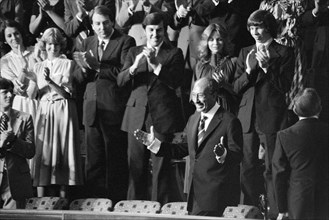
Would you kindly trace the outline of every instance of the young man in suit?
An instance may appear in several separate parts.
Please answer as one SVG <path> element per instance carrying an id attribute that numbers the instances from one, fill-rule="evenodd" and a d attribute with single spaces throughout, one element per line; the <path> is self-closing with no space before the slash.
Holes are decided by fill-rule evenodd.
<path id="1" fill-rule="evenodd" d="M 232 114 L 226 111 L 216 102 L 218 95 L 223 88 L 212 78 L 200 78 L 195 84 L 191 93 L 192 99 L 196 108 L 196 112 L 191 116 L 185 128 L 185 132 L 187 136 L 187 144 L 174 144 L 159 140 L 155 134 L 152 126 L 149 134 L 139 130 L 135 131 L 136 139 L 146 145 L 148 149 L 158 156 L 165 156 L 176 158 L 181 158 L 187 155 L 190 155 L 190 163 L 188 203 L 187 209 L 191 215 L 215 216 L 221 216 L 225 208 L 230 205 L 238 205 L 240 192 L 234 186 L 239 183 L 239 167 L 242 157 L 242 145 L 243 145 L 241 124 L 237 118 Z"/>
<path id="2" fill-rule="evenodd" d="M 161 140 L 165 140 L 170 141 L 173 137 L 173 133 L 181 131 L 183 125 L 179 100 L 176 94 L 176 89 L 181 86 L 183 74 L 183 55 L 181 50 L 172 46 L 165 41 L 165 32 L 166 24 L 161 13 L 151 13 L 144 18 L 143 25 L 147 40 L 146 45 L 138 46 L 131 49 L 128 54 L 122 71 L 118 76 L 118 86 L 131 86 L 132 90 L 126 108 L 122 125 L 122 129 L 128 132 L 128 159 L 130 175 L 129 180 L 128 199 L 148 199 L 147 193 L 148 189 L 147 178 L 150 153 L 146 149 L 144 145 L 136 141 L 132 133 L 137 129 L 144 129 L 149 130 L 150 126 L 153 125 L 157 137 Z M 152 153 L 152 200 L 157 201 L 164 204 L 170 201 L 169 195 L 170 173 L 170 158 L 156 157 Z"/>
<path id="3" fill-rule="evenodd" d="M 113 28 L 113 22 L 110 10 L 104 6 L 96 6 L 91 15 L 92 25 L 95 35 L 84 40 L 81 47 L 80 52 L 75 52 L 74 57 L 80 67 L 86 76 L 86 81 L 88 82 L 84 96 L 83 113 L 83 123 L 85 127 L 85 131 L 87 148 L 86 169 L 86 185 L 91 196 L 109 198 L 116 202 L 126 198 L 127 184 L 128 180 L 127 159 L 127 134 L 120 129 L 125 105 L 129 95 L 129 88 L 119 88 L 116 81 L 129 49 L 135 45 L 135 40 L 131 37 L 121 33 Z"/>
<path id="4" fill-rule="evenodd" d="M 0 194 L 1 196 L 0 201 L 2 208 L 10 209 L 15 208 L 24 209 L 25 205 L 26 199 L 33 196 L 32 183 L 29 166 L 26 159 L 30 159 L 35 155 L 34 135 L 34 131 L 32 117 L 28 114 L 12 109 L 13 98 L 14 98 L 13 92 L 14 86 L 12 82 L 4 78 L 0 78 Z"/>
<path id="5" fill-rule="evenodd" d="M 273 40 L 276 35 L 276 21 L 272 14 L 266 11 L 258 10 L 251 14 L 246 25 L 256 44 L 242 49 L 237 62 L 237 67 L 235 75 L 234 86 L 235 92 L 241 96 L 241 100 L 238 115 L 242 125 L 244 142 L 243 155 L 244 155 L 241 166 L 241 186 L 244 197 L 244 204 L 258 206 L 258 199 L 260 194 L 264 192 L 264 184 L 262 176 L 262 163 L 258 158 L 258 152 L 260 144 L 265 145 L 265 173 L 266 189 L 270 207 L 269 214 L 276 217 L 277 211 L 274 199 L 274 193 L 272 184 L 271 163 L 273 152 L 275 147 L 276 135 L 279 130 L 284 129 L 287 125 L 287 108 L 285 95 L 291 86 L 293 74 L 294 62 L 293 50 L 277 43 Z"/>
<path id="6" fill-rule="evenodd" d="M 296 124 L 284 130 L 278 132 L 276 144 L 272 162 L 275 193 L 277 200 L 277 205 L 280 213 L 277 219 L 283 219 L 284 217 L 290 219 L 328 219 L 328 188 L 329 184 L 328 177 L 329 170 L 328 169 L 328 124 L 320 121 L 319 116 L 322 108 L 320 98 L 314 88 L 305 88 L 294 100 L 293 112 L 298 116 L 299 120 Z"/>

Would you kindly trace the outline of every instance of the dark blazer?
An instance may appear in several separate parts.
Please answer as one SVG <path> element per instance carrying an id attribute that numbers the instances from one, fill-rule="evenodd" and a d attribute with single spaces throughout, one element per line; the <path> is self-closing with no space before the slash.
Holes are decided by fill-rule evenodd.
<path id="1" fill-rule="evenodd" d="M 131 37 L 114 30 L 110 40 L 106 47 L 100 62 L 100 69 L 98 73 L 96 70 L 90 69 L 87 70 L 87 79 L 89 82 L 87 85 L 84 97 L 83 124 L 89 126 L 93 125 L 96 117 L 96 110 L 109 115 L 109 122 L 114 125 L 121 123 L 123 113 L 127 99 L 129 95 L 128 91 L 125 88 L 119 89 L 116 82 L 116 79 L 123 66 L 125 58 L 129 49 L 135 45 L 134 39 Z M 81 50 L 94 55 L 95 62 L 98 62 L 98 40 L 97 36 L 92 36 L 83 41 Z"/>
<path id="2" fill-rule="evenodd" d="M 224 211 L 225 207 L 229 205 L 238 205 L 232 204 L 230 200 L 233 194 L 239 194 L 239 191 L 234 191 L 232 186 L 239 183 L 239 164 L 242 158 L 242 151 L 243 141 L 241 125 L 239 121 L 236 117 L 220 108 L 216 113 L 210 123 L 206 131 L 200 146 L 197 148 L 197 140 L 198 126 L 200 118 L 200 113 L 196 112 L 190 117 L 185 129 L 187 136 L 187 145 L 183 144 L 179 145 L 167 143 L 162 143 L 159 151 L 157 155 L 166 155 L 175 158 L 181 158 L 187 155 L 190 155 L 190 171 L 188 183 L 189 192 L 194 189 L 194 197 L 200 207 L 203 211 L 214 211 L 218 212 L 220 210 Z M 224 163 L 220 164 L 216 159 L 213 150 L 215 145 L 219 143 L 222 136 L 224 136 L 224 145 L 227 151 L 227 155 Z M 189 202 L 187 210 L 191 211 L 191 205 Z"/>
<path id="3" fill-rule="evenodd" d="M 34 130 L 32 118 L 29 114 L 18 111 L 12 109 L 10 115 L 10 121 L 12 129 L 17 138 L 8 149 L 4 160 L 0 159 L 0 185 L 3 177 L 3 170 L 4 162 L 6 163 L 8 179 L 11 194 L 14 200 L 23 200 L 29 198 L 33 196 L 32 183 L 29 166 L 26 159 L 30 159 L 35 155 L 34 134 Z"/>
<path id="4" fill-rule="evenodd" d="M 289 212 L 289 219 L 328 219 L 328 188 L 329 184 L 328 177 L 329 172 L 328 167 L 329 162 L 328 159 L 328 124 L 321 122 L 318 119 L 310 118 L 299 121 L 292 126 L 282 131 L 278 132 L 276 146 L 272 161 L 273 179 L 279 212 Z"/>
<path id="5" fill-rule="evenodd" d="M 158 76 L 148 70 L 148 64 L 145 58 L 141 61 L 137 69 L 137 73 L 132 77 L 129 73 L 129 68 L 134 62 L 136 56 L 141 53 L 145 45 L 132 48 L 129 52 L 122 71 L 118 76 L 117 82 L 119 86 L 132 85 L 132 91 L 127 103 L 122 124 L 122 130 L 129 132 L 133 132 L 137 129 L 142 129 L 145 119 L 147 106 L 152 119 L 152 122 L 155 130 L 159 133 L 164 134 L 168 134 L 176 132 L 183 128 L 180 104 L 179 100 L 176 94 L 176 89 L 181 86 L 184 67 L 184 61 L 181 49 L 173 47 L 164 42 L 158 52 L 157 57 L 162 65 L 161 71 Z"/>
<path id="6" fill-rule="evenodd" d="M 286 126 L 286 121 L 287 107 L 285 99 L 285 94 L 290 88 L 294 73 L 294 62 L 293 49 L 280 45 L 273 40 L 268 49 L 270 54 L 269 68 L 266 74 L 258 65 L 258 62 L 256 69 L 249 75 L 245 72 L 246 68 L 246 60 L 247 54 L 253 49 L 257 50 L 255 45 L 244 48 L 241 51 L 238 60 L 235 74 L 234 89 L 235 92 L 242 97 L 239 108 L 238 117 L 242 124 L 243 133 L 249 132 L 253 122 L 252 116 L 254 113 L 258 124 L 261 131 L 268 134 L 270 133 L 274 133 Z M 251 56 L 252 62 L 257 62 L 254 54 Z"/>

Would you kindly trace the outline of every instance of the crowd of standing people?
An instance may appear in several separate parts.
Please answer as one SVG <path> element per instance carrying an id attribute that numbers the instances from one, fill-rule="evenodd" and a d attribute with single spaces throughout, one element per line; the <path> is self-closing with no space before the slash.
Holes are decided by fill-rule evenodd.
<path id="1" fill-rule="evenodd" d="M 24 199 L 34 196 L 51 196 L 70 197 L 70 188 L 83 187 L 85 197 L 108 198 L 115 202 L 122 200 L 153 200 L 163 204 L 177 200 L 170 192 L 172 159 L 186 159 L 184 192 L 187 196 L 188 210 L 191 215 L 222 216 L 225 207 L 240 204 L 259 206 L 259 195 L 265 195 L 267 202 L 265 209 L 267 218 L 316 219 L 328 218 L 328 148 L 329 4 L 329 0 L 161 0 L 0 0 L 0 187 L 2 208 L 24 208 Z M 81 155 L 81 130 L 86 148 L 85 160 Z"/>

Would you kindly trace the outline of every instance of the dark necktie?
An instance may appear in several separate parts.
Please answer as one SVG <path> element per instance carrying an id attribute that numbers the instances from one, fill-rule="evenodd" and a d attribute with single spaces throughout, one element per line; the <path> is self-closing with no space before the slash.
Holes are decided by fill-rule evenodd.
<path id="1" fill-rule="evenodd" d="M 200 121 L 199 123 L 198 130 L 198 147 L 199 147 L 202 140 L 204 136 L 205 132 L 205 122 L 207 119 L 207 117 L 205 116 L 203 116 Z"/>
<path id="2" fill-rule="evenodd" d="M 99 45 L 98 50 L 98 56 L 100 62 L 101 60 L 103 55 L 105 43 L 103 40 Z"/>
<path id="3" fill-rule="evenodd" d="M 8 128 L 8 124 L 9 118 L 6 114 L 2 114 L 2 116 L 0 118 L 0 133 L 2 133 L 2 132 L 7 130 Z"/>

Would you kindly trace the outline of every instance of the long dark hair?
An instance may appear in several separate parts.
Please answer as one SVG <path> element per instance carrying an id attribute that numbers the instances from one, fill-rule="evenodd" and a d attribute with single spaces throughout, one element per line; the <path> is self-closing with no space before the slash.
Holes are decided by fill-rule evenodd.
<path id="1" fill-rule="evenodd" d="M 210 61 L 211 54 L 210 50 L 208 46 L 208 42 L 209 38 L 213 32 L 217 32 L 221 37 L 222 38 L 224 43 L 222 52 L 220 55 L 223 57 L 227 56 L 230 48 L 230 45 L 228 39 L 228 35 L 227 28 L 223 24 L 213 23 L 209 25 L 208 25 L 206 29 L 202 32 L 201 40 L 198 47 L 199 55 L 199 59 L 203 62 L 205 63 Z"/>
<path id="2" fill-rule="evenodd" d="M 5 32 L 6 28 L 10 27 L 12 28 L 16 28 L 21 35 L 22 36 L 23 46 L 25 47 L 27 44 L 28 39 L 25 36 L 24 38 L 25 34 L 24 30 L 19 23 L 14 20 L 10 19 L 0 19 L 0 48 L 2 55 L 3 55 L 11 50 L 10 46 L 6 43 L 5 34 Z"/>

